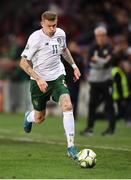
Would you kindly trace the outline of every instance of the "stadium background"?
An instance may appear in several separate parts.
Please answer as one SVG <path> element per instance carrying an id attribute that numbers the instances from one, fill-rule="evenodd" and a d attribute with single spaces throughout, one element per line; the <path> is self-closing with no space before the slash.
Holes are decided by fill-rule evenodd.
<path id="1" fill-rule="evenodd" d="M 99 4 L 96 0 L 76 0 L 73 4 L 71 0 L 64 1 L 56 0 L 45 1 L 47 0 L 35 0 L 25 1 L 19 2 L 15 0 L 7 1 L 9 0 L 1 0 L 0 4 L 0 10 L 1 14 L 0 19 L 0 78 L 0 111 L 4 111 L 8 112 L 13 111 L 24 111 L 30 107 L 29 88 L 28 82 L 29 78 L 18 66 L 20 55 L 25 45 L 27 39 L 29 35 L 35 30 L 40 29 L 40 16 L 42 12 L 48 9 L 56 11 L 59 15 L 59 26 L 64 29 L 67 35 L 67 42 L 72 39 L 78 42 L 80 50 L 80 52 L 84 59 L 85 63 L 85 67 L 84 71 L 86 77 L 86 73 L 87 69 L 86 67 L 88 52 L 88 50 L 91 45 L 93 41 L 93 31 L 96 26 L 100 25 L 104 25 L 108 30 L 110 41 L 114 47 L 114 51 L 119 58 L 123 58 L 127 54 L 130 62 L 131 47 L 130 49 L 131 41 L 131 5 L 130 0 L 120 1 L 122 0 L 115 0 L 107 1 L 99 0 Z M 87 81 L 82 83 L 81 88 L 79 104 L 79 108 L 78 110 L 80 115 L 86 115 L 87 113 L 88 94 L 89 86 Z M 131 68 L 129 62 L 129 69 Z"/>
<path id="2" fill-rule="evenodd" d="M 85 122 L 86 118 L 81 116 L 87 116 L 88 105 L 87 107 L 88 99 L 89 85 L 87 80 L 82 81 L 79 100 L 79 117 L 76 126 L 76 141 L 78 149 L 87 148 L 93 149 L 96 153 L 98 157 L 98 163 L 94 169 L 83 170 L 72 161 L 65 156 L 66 146 L 61 117 L 56 115 L 61 112 L 57 107 L 55 110 L 56 116 L 48 116 L 46 121 L 40 126 L 33 126 L 33 131 L 28 135 L 24 133 L 22 124 L 25 110 L 31 108 L 29 90 L 29 78 L 18 66 L 21 53 L 25 45 L 29 34 L 40 28 L 40 14 L 47 9 L 57 11 L 59 15 L 59 26 L 65 30 L 67 35 L 67 43 L 72 39 L 78 42 L 81 54 L 84 59 L 85 69 L 84 67 L 85 77 L 88 70 L 86 66 L 87 62 L 88 50 L 94 40 L 93 31 L 96 26 L 103 25 L 108 28 L 110 43 L 113 45 L 115 54 L 120 59 L 126 58 L 128 62 L 129 81 L 130 80 L 131 70 L 131 0 L 76 0 L 24 0 L 20 1 L 16 0 L 1 0 L 0 3 L 0 179 L 31 178 L 41 179 L 46 178 L 61 178 L 68 179 L 75 178 L 90 179 L 102 178 L 106 179 L 113 178 L 127 179 L 131 178 L 131 145 L 130 140 L 131 134 L 130 127 L 126 127 L 124 121 L 117 122 L 117 126 L 115 134 L 110 137 L 102 137 L 101 133 L 107 125 L 107 121 L 98 121 L 95 126 L 94 131 L 94 135 L 90 137 L 86 137 L 80 136 L 79 132 L 85 127 Z"/>

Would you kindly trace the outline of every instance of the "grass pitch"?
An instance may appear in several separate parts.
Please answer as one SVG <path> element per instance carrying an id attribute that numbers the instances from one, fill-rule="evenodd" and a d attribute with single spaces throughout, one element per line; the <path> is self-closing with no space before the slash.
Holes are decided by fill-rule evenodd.
<path id="1" fill-rule="evenodd" d="M 98 161 L 96 166 L 91 169 L 84 169 L 80 168 L 78 164 L 73 161 L 66 156 L 66 140 L 63 129 L 62 121 L 62 117 L 48 117 L 44 123 L 40 125 L 34 125 L 31 134 L 25 134 L 23 130 L 23 114 L 0 114 L 0 179 L 5 178 L 11 179 L 15 178 L 20 179 L 22 178 L 27 179 L 45 179 L 49 178 L 80 179 L 98 179 L 96 178 L 103 179 L 101 178 L 108 179 L 112 178 L 123 179 L 131 178 L 131 128 L 127 128 L 122 121 L 117 123 L 117 127 L 116 132 L 112 137 L 102 137 L 101 132 L 107 127 L 107 122 L 101 121 L 96 122 L 96 125 L 94 131 L 94 135 L 91 137 L 81 137 L 78 132 L 83 129 L 85 125 L 85 121 L 83 118 L 79 118 L 79 120 L 76 124 L 76 141 L 78 150 L 85 148 L 90 148 L 96 152 Z"/>

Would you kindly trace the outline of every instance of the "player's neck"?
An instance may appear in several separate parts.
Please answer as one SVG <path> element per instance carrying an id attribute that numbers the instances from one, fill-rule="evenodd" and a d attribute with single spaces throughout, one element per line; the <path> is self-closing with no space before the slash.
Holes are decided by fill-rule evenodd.
<path id="1" fill-rule="evenodd" d="M 42 32 L 47 36 L 51 38 L 54 34 L 52 35 L 47 34 L 44 30 L 44 28 L 42 28 Z"/>

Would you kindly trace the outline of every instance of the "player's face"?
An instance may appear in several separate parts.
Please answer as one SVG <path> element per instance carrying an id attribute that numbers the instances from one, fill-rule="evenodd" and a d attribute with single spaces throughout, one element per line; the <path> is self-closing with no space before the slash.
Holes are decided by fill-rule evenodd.
<path id="1" fill-rule="evenodd" d="M 101 46 L 101 45 L 105 45 L 107 42 L 107 35 L 102 33 L 103 34 L 99 34 L 95 35 L 97 44 Z"/>
<path id="2" fill-rule="evenodd" d="M 45 34 L 51 37 L 52 36 L 53 36 L 56 31 L 57 23 L 57 19 L 53 21 L 46 20 L 42 21 L 41 24 L 43 28 Z"/>

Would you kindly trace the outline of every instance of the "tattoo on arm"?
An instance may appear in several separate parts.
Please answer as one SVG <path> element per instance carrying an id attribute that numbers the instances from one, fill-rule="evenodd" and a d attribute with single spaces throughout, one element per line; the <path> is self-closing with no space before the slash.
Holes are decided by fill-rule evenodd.
<path id="1" fill-rule="evenodd" d="M 40 78 L 38 74 L 34 71 L 32 67 L 32 63 L 28 60 L 25 58 L 23 56 L 20 62 L 20 67 L 30 76 L 36 80 L 38 80 Z"/>
<path id="2" fill-rule="evenodd" d="M 63 51 L 62 57 L 63 55 L 63 57 L 70 65 L 75 64 L 74 60 L 68 48 L 65 48 Z"/>

